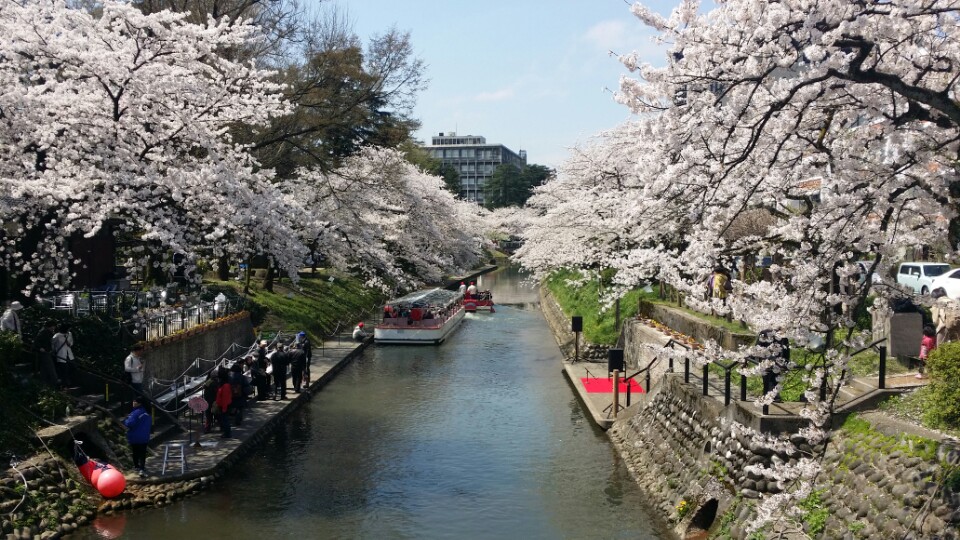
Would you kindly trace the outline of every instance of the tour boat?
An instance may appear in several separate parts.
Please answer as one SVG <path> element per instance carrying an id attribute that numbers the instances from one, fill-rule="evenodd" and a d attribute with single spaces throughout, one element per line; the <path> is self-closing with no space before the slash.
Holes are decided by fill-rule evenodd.
<path id="1" fill-rule="evenodd" d="M 443 342 L 457 327 L 462 321 L 465 314 L 462 300 L 458 292 L 437 288 L 413 293 L 390 301 L 384 308 L 384 317 L 374 330 L 374 339 L 376 343 L 393 344 L 438 344 Z"/>
<path id="2" fill-rule="evenodd" d="M 468 295 L 463 299 L 464 311 L 471 313 L 479 311 L 489 311 L 491 314 L 495 312 L 492 294 L 488 291 L 482 291 L 473 296 Z"/>

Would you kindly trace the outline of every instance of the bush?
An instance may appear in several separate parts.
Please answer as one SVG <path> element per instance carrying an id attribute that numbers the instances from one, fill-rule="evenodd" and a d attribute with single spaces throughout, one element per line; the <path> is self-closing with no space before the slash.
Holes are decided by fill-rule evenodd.
<path id="1" fill-rule="evenodd" d="M 925 421 L 935 427 L 960 428 L 960 342 L 949 342 L 938 346 L 929 356 L 927 360 L 927 370 L 931 381 L 924 414 Z"/>

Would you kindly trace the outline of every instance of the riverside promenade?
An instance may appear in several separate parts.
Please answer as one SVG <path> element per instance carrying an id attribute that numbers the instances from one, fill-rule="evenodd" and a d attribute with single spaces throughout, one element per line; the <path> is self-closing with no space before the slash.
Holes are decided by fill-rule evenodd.
<path id="1" fill-rule="evenodd" d="M 177 482 L 201 478 L 214 478 L 238 461 L 270 434 L 274 427 L 304 405 L 344 367 L 366 347 L 372 343 L 372 335 L 362 342 L 354 342 L 350 335 L 352 328 L 314 345 L 310 367 L 310 384 L 304 387 L 300 393 L 294 393 L 289 373 L 287 379 L 287 399 L 281 401 L 249 399 L 241 425 L 231 427 L 231 437 L 223 438 L 216 427 L 205 435 L 198 427 L 198 421 L 194 418 L 192 434 L 184 432 L 171 439 L 161 441 L 149 450 L 146 462 L 147 478 L 141 478 L 132 471 L 127 472 L 128 491 L 136 491 L 138 487 Z M 165 447 L 169 449 L 169 455 L 163 475 Z M 182 469 L 179 456 L 181 445 L 184 453 L 184 465 Z M 372 328 L 375 321 L 364 323 Z M 183 425 L 187 427 L 191 424 L 187 422 Z"/>

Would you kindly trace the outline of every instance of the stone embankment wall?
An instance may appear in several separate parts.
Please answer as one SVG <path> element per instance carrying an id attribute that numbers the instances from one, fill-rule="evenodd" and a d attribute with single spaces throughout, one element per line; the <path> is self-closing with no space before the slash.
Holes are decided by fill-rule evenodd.
<path id="1" fill-rule="evenodd" d="M 145 382 L 153 378 L 164 381 L 170 381 L 190 371 L 189 375 L 198 375 L 191 370 L 197 358 L 214 360 L 220 357 L 234 344 L 244 347 L 251 346 L 255 338 L 249 313 L 243 312 L 221 321 L 214 321 L 184 333 L 149 342 L 145 360 Z M 146 383 L 144 389 L 155 394 L 167 390 L 165 385 L 151 388 Z M 207 371 L 213 365 L 204 361 L 199 371 Z"/>
<path id="2" fill-rule="evenodd" d="M 815 451 L 798 436 L 791 438 L 801 452 L 777 452 L 754 442 L 752 436 L 724 418 L 722 403 L 704 399 L 678 376 L 669 374 L 643 405 L 628 409 L 607 433 L 621 453 L 638 483 L 665 517 L 676 524 L 676 533 L 682 537 L 700 530 L 709 530 L 715 538 L 748 538 L 747 527 L 754 517 L 761 497 L 781 492 L 776 480 L 758 471 L 748 470 L 749 465 L 769 466 L 779 463 L 795 463 L 802 453 L 809 454 Z M 815 493 L 803 500 L 801 515 L 779 524 L 777 532 L 793 529 L 795 537 L 806 535 L 817 538 L 904 538 L 909 532 L 919 538 L 957 538 L 960 521 L 960 451 L 945 443 L 933 448 L 896 433 L 885 435 L 871 429 L 863 433 L 836 431 L 824 454 L 822 473 L 814 484 Z M 769 529 L 756 538 L 773 536 Z"/>
<path id="3" fill-rule="evenodd" d="M 709 340 L 714 340 L 724 348 L 730 350 L 737 350 L 742 347 L 753 345 L 756 336 L 748 330 L 741 332 L 735 332 L 713 325 L 702 319 L 689 314 L 677 308 L 649 302 L 641 302 L 639 306 L 639 315 L 653 319 L 671 328 L 695 339 L 700 343 L 704 343 Z"/>
<path id="4" fill-rule="evenodd" d="M 739 425 L 750 423 L 737 405 L 724 406 L 721 401 L 703 397 L 695 386 L 683 383 L 682 374 L 664 374 L 666 362 L 656 368 L 652 392 L 620 414 L 620 418 L 607 433 L 650 501 L 674 525 L 678 537 L 710 538 L 831 538 L 854 539 L 881 538 L 960 538 L 960 452 L 951 442 L 920 441 L 883 425 L 863 431 L 836 430 L 826 448 L 813 448 L 796 434 L 791 439 L 798 450 L 778 453 L 759 443 Z M 755 532 L 747 531 L 763 499 L 781 492 L 777 480 L 749 466 L 769 467 L 780 463 L 794 463 L 803 455 L 823 455 L 822 471 L 814 483 L 814 492 L 802 501 L 797 514 Z M 647 344 L 663 344 L 668 338 L 637 321 L 627 320 L 624 332 L 625 358 L 631 369 L 647 365 L 655 354 Z M 731 348 L 752 342 L 753 336 L 697 330 L 678 309 L 663 308 L 643 314 L 699 339 L 713 338 Z M 573 338 L 569 320 L 546 289 L 541 286 L 541 308 L 565 355 L 572 358 Z"/>

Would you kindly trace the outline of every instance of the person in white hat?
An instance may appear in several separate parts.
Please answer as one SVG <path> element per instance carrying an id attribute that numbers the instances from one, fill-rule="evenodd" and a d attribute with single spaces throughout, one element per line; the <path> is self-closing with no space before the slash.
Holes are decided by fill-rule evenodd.
<path id="1" fill-rule="evenodd" d="M 23 308 L 22 304 L 18 301 L 13 301 L 0 317 L 0 331 L 15 332 L 22 340 L 22 328 L 20 319 L 17 312 Z"/>

